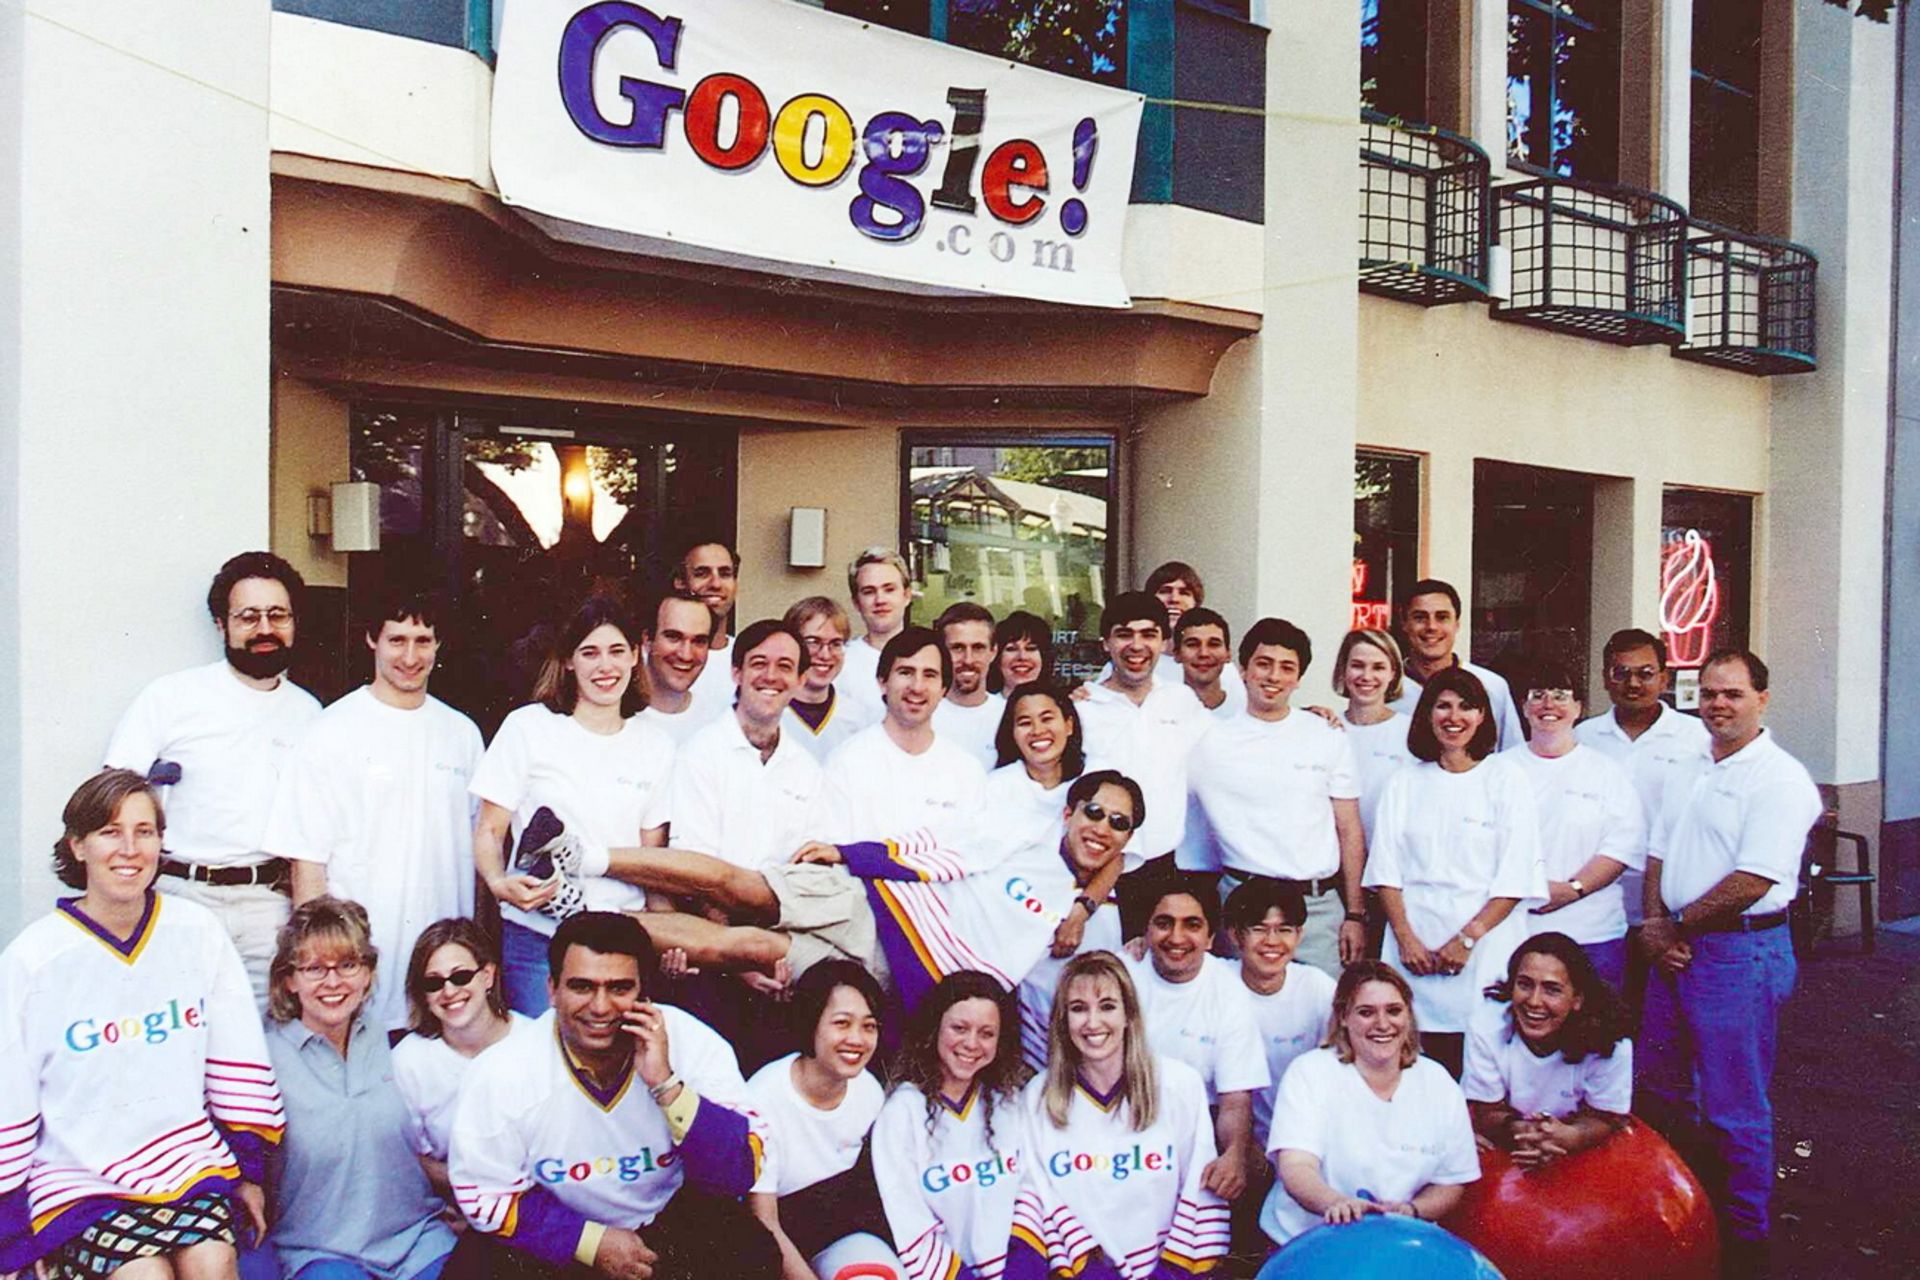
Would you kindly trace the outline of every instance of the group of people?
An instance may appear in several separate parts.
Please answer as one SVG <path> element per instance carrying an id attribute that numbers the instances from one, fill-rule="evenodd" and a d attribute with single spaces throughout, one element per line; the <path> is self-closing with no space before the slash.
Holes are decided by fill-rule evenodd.
<path id="1" fill-rule="evenodd" d="M 687 547 L 666 590 L 642 608 L 596 594 L 563 621 L 531 697 L 486 743 L 473 723 L 428 693 L 442 626 L 431 599 L 398 593 L 366 620 L 370 682 L 325 709 L 288 679 L 304 585 L 283 559 L 255 551 L 222 565 L 207 598 L 223 657 L 145 688 L 66 810 L 54 868 L 75 892 L 0 953 L 0 1277 L 226 1280 L 767 1276 L 806 1280 L 861 1260 L 908 1277 L 1181 1276 L 1373 1213 L 1444 1217 L 1492 1144 L 1537 1167 L 1607 1139 L 1636 1107 L 1674 1135 L 1717 1188 L 1737 1275 L 1764 1265 L 1772 1128 L 1767 1096 L 1775 1019 L 1795 977 L 1785 922 L 1818 792 L 1763 726 L 1769 672 L 1751 652 L 1716 653 L 1701 671 L 1698 719 L 1668 706 L 1665 645 L 1643 630 L 1615 633 L 1603 658 L 1610 709 L 1589 717 L 1578 675 L 1546 663 L 1509 682 L 1456 656 L 1460 596 L 1437 579 L 1411 589 L 1402 632 L 1349 631 L 1332 661 L 1338 709 L 1294 704 L 1315 646 L 1292 622 L 1262 617 L 1236 638 L 1191 565 L 1167 563 L 1101 611 L 1107 669 L 1077 688 L 1055 678 L 1050 624 L 964 602 L 917 627 L 907 565 L 885 547 L 861 553 L 847 574 L 855 616 L 824 595 L 734 631 L 737 553 L 714 540 Z"/>

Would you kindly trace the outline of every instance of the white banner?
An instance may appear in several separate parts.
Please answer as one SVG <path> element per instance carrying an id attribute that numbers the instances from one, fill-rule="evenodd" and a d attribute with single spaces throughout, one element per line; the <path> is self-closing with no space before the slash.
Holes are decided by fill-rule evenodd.
<path id="1" fill-rule="evenodd" d="M 1123 308 L 1122 239 L 1143 99 L 1138 95 L 1015 64 L 782 0 L 509 0 L 499 34 L 491 129 L 491 162 L 502 197 L 565 236 L 550 219 L 619 235 L 574 234 L 570 238 L 709 260 L 782 264 L 795 272 L 887 287 L 990 293 Z"/>

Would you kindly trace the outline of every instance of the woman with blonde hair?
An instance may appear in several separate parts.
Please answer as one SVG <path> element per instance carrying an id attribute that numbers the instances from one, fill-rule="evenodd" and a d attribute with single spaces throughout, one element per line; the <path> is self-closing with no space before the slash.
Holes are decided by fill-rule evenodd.
<path id="1" fill-rule="evenodd" d="M 1393 636 L 1384 630 L 1357 629 L 1347 632 L 1339 647 L 1332 675 L 1333 691 L 1347 700 L 1342 717 L 1359 775 L 1362 828 L 1371 839 L 1376 811 L 1387 782 L 1398 769 L 1417 762 L 1408 747 L 1409 718 L 1393 709 L 1391 704 L 1402 696 L 1405 661 Z"/>
<path id="2" fill-rule="evenodd" d="M 270 1240 L 287 1280 L 436 1280 L 455 1244 L 454 1234 L 441 1219 L 442 1204 L 413 1155 L 408 1107 L 396 1085 L 386 1034 L 364 1014 L 379 962 L 364 908 L 356 903 L 322 895 L 297 906 L 281 929 L 269 973 L 269 1048 L 288 1114 L 287 1136 L 268 1167 L 275 1214 Z"/>
<path id="3" fill-rule="evenodd" d="M 1059 1273 L 1134 1279 L 1204 1274 L 1225 1254 L 1229 1243 L 1229 1206 L 1203 1186 L 1203 1171 L 1218 1156 L 1203 1080 L 1190 1066 L 1167 1057 L 1156 1061 L 1149 1046 L 1138 997 L 1125 966 L 1111 952 L 1078 955 L 1063 969 L 1050 1015 L 1047 1071 L 1027 1085 L 1022 1101 L 1027 1183 L 1015 1207 L 1013 1237 L 1004 1274 L 1010 1280 Z"/>
<path id="4" fill-rule="evenodd" d="M 1295 1058 L 1279 1085 L 1268 1149 L 1278 1177 L 1261 1212 L 1261 1229 L 1282 1246 L 1317 1222 L 1348 1224 L 1372 1213 L 1400 1214 L 1435 1221 L 1455 1206 L 1465 1185 L 1479 1178 L 1478 1152 L 1464 1094 L 1444 1068 L 1422 1055 L 1412 989 L 1400 971 L 1380 961 L 1364 960 L 1347 965 L 1336 985 L 1327 1039 L 1322 1048 Z"/>

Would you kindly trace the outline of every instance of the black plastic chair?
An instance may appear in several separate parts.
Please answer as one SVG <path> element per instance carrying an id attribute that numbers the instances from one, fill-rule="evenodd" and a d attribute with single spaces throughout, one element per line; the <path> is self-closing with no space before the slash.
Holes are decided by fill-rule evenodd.
<path id="1" fill-rule="evenodd" d="M 1804 852 L 1800 878 L 1800 890 L 1791 913 L 1790 922 L 1796 956 L 1811 956 L 1813 944 L 1812 888 L 1823 883 L 1837 890 L 1851 887 L 1860 890 L 1859 907 L 1863 950 L 1871 955 L 1875 950 L 1875 916 L 1873 896 L 1876 877 L 1870 868 L 1869 845 L 1865 835 L 1822 824 L 1811 829 Z M 1844 869 L 1837 865 L 1842 844 L 1851 845 L 1853 852 L 1851 869 Z"/>

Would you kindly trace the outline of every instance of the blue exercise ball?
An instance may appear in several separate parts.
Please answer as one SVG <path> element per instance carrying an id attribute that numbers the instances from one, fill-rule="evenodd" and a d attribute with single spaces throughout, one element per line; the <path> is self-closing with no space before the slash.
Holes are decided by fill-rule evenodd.
<path id="1" fill-rule="evenodd" d="M 1435 1224 L 1401 1215 L 1373 1214 L 1353 1224 L 1315 1226 L 1276 1252 L 1259 1271 L 1257 1280 L 1504 1280 L 1500 1272 L 1469 1244 Z"/>

